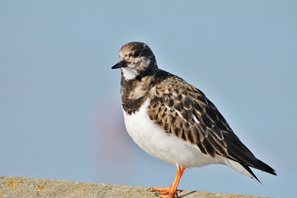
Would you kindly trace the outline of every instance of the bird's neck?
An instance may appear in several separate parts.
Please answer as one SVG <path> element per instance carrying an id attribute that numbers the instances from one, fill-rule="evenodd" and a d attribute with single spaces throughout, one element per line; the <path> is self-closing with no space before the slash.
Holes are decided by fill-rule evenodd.
<path id="1" fill-rule="evenodd" d="M 122 75 L 121 83 L 121 87 L 122 105 L 124 110 L 129 114 L 136 112 L 149 96 L 149 92 L 152 86 L 153 80 L 153 76 L 145 76 L 141 77 L 139 76 L 132 79 L 128 80 Z"/>

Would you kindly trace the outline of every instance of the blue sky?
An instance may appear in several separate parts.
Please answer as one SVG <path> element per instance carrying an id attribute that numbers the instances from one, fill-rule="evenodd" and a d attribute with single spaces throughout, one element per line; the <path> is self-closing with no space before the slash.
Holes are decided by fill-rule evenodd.
<path id="1" fill-rule="evenodd" d="M 125 132 L 122 116 L 119 89 L 120 73 L 109 68 L 118 61 L 118 49 L 125 43 L 131 41 L 142 41 L 147 43 L 155 53 L 160 68 L 167 70 L 180 76 L 203 91 L 218 107 L 236 133 L 255 155 L 276 169 L 278 177 L 255 171 L 263 186 L 224 166 L 210 166 L 186 171 L 180 185 L 181 189 L 261 195 L 268 195 L 276 197 L 293 197 L 297 192 L 295 186 L 297 159 L 296 153 L 297 147 L 296 123 L 297 107 L 297 55 L 297 5 L 296 1 L 184 1 L 69 1 L 16 1 L 0 1 L 0 175 L 45 178 L 145 186 L 168 186 L 173 180 L 176 168 L 150 157 L 135 145 Z"/>

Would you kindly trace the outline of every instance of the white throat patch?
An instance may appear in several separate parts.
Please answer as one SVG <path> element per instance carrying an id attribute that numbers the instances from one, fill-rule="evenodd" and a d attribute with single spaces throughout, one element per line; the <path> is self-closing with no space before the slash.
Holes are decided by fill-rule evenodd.
<path id="1" fill-rule="evenodd" d="M 128 67 L 124 67 L 120 69 L 122 69 L 124 79 L 127 80 L 134 79 L 138 74 L 136 71 Z"/>

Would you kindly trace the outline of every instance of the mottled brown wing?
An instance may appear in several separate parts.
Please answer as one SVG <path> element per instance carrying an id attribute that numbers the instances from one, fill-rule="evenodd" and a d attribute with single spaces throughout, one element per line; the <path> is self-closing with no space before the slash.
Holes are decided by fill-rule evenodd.
<path id="1" fill-rule="evenodd" d="M 211 156 L 214 157 L 218 155 L 237 161 L 248 166 L 258 167 L 254 163 L 255 157 L 233 132 L 226 121 L 211 101 L 207 99 L 205 95 L 198 89 L 186 83 L 182 79 L 172 76 L 156 84 L 155 88 L 150 95 L 151 101 L 148 112 L 151 119 L 156 123 L 165 129 L 166 133 L 170 133 L 192 144 L 197 145 L 202 152 Z"/>

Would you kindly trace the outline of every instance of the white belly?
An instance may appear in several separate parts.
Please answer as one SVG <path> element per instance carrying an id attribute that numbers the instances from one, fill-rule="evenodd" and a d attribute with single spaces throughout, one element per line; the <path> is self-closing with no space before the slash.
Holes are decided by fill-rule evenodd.
<path id="1" fill-rule="evenodd" d="M 198 147 L 184 141 L 171 134 L 165 133 L 164 129 L 163 129 L 152 121 L 149 117 L 147 113 L 147 108 L 150 101 L 146 100 L 143 106 L 136 112 L 130 115 L 123 111 L 126 128 L 128 133 L 135 142 L 144 150 L 151 155 L 164 161 L 173 164 L 177 164 L 182 166 L 186 168 L 191 167 L 197 167 L 213 163 L 222 163 L 220 159 L 213 158 L 200 152 Z"/>
<path id="2" fill-rule="evenodd" d="M 128 115 L 123 109 L 124 118 L 127 131 L 131 138 L 144 150 L 152 156 L 169 163 L 183 166 L 185 168 L 198 167 L 210 164 L 224 164 L 245 175 L 253 179 L 253 177 L 244 167 L 237 162 L 225 158 L 218 155 L 214 158 L 208 155 L 203 154 L 198 147 L 178 138 L 171 134 L 165 133 L 164 129 L 163 129 L 152 121 L 149 117 L 147 113 L 147 108 L 149 104 L 149 98 L 142 106 L 138 111 L 131 115 Z"/>

